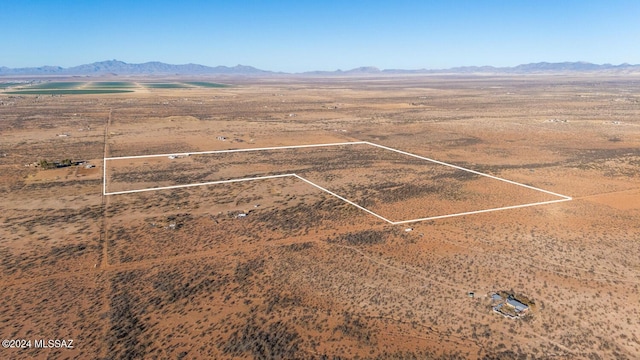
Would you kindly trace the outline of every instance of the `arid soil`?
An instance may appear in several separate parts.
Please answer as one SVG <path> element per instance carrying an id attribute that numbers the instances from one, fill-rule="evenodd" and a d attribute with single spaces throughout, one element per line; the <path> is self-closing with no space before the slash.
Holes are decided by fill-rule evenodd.
<path id="1" fill-rule="evenodd" d="M 515 77 L 461 76 L 224 79 L 229 88 L 138 89 L 128 94 L 47 96 L 0 94 L 0 300 L 1 339 L 74 339 L 74 349 L 0 349 L 0 358 L 121 359 L 145 358 L 458 359 L 637 359 L 640 352 L 640 77 L 540 76 Z M 113 195 L 102 193 L 293 173 L 393 221 L 398 221 L 554 200 L 556 196 L 364 144 L 329 147 L 194 155 L 168 158 L 168 154 L 357 141 L 367 141 L 571 197 L 571 201 L 393 225 L 293 176 Z M 513 320 L 492 312 L 490 295 L 498 290 L 522 295 L 533 302 L 529 315 Z M 60 162 L 67 159 L 84 164 L 51 169 L 35 166 L 39 161 Z M 105 157 L 165 154 L 159 157 L 108 160 L 105 172 Z"/>

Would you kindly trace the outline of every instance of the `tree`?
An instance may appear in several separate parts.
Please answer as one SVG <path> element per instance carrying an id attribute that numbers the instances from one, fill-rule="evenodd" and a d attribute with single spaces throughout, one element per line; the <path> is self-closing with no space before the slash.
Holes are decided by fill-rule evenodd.
<path id="1" fill-rule="evenodd" d="M 51 169 L 56 167 L 56 164 L 52 162 L 50 162 L 46 160 L 40 160 L 38 163 L 39 166 L 44 169 Z"/>

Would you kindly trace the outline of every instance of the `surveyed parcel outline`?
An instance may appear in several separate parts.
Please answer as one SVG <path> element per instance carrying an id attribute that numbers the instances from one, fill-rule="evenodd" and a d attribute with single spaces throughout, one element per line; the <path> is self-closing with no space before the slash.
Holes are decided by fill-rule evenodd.
<path id="1" fill-rule="evenodd" d="M 396 225 L 448 218 L 483 213 L 543 205 L 568 201 L 572 200 L 572 197 L 491 175 L 433 159 L 367 141 L 348 142 L 269 147 L 191 152 L 113 157 L 105 157 L 103 163 L 103 195 L 107 196 L 127 194 L 174 189 L 252 181 L 270 179 L 291 177 L 296 178 L 355 207 L 390 224 Z M 294 173 L 290 173 L 255 177 L 233 179 L 177 185 L 111 192 L 107 192 L 107 161 L 115 160 L 138 159 L 160 157 L 231 153 L 276 150 L 344 146 L 348 145 L 367 145 L 413 157 L 433 163 L 446 166 L 522 187 L 559 197 L 559 199 L 539 202 L 493 208 L 464 212 L 397 221 L 392 221 L 354 202 Z"/>

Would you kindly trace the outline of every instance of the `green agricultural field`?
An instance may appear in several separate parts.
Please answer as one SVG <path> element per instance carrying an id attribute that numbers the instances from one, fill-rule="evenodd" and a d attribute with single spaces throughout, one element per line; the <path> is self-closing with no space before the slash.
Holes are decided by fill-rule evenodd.
<path id="1" fill-rule="evenodd" d="M 136 84 L 131 82 L 94 82 L 89 85 L 90 88 L 100 89 L 109 88 L 131 88 L 136 87 Z"/>
<path id="2" fill-rule="evenodd" d="M 186 82 L 185 84 L 191 85 L 194 86 L 209 88 L 220 88 L 229 87 L 229 85 L 217 83 L 207 82 Z"/>
<path id="3" fill-rule="evenodd" d="M 84 84 L 83 82 L 49 82 L 45 83 L 42 83 L 27 87 L 30 89 L 49 89 L 53 90 L 72 89 L 76 88 Z"/>
<path id="4" fill-rule="evenodd" d="M 144 86 L 148 88 L 155 89 L 173 89 L 184 88 L 188 88 L 189 86 L 183 83 L 145 83 Z"/>
<path id="5" fill-rule="evenodd" d="M 133 90 L 111 89 L 40 89 L 38 90 L 31 90 L 9 91 L 4 94 L 30 95 L 77 95 L 100 94 L 104 94 L 127 93 L 134 92 Z"/>
<path id="6" fill-rule="evenodd" d="M 229 85 L 211 82 L 176 82 L 154 83 L 140 83 L 121 81 L 107 81 L 99 82 L 48 82 L 31 85 L 20 83 L 0 83 L 0 89 L 11 90 L 4 93 L 9 94 L 42 95 L 71 95 L 94 94 L 103 94 L 124 93 L 133 92 L 136 87 L 141 86 L 151 89 L 184 89 L 197 87 L 204 88 L 220 88 L 229 87 Z M 14 86 L 18 86 L 15 88 L 10 88 Z"/>
<path id="7" fill-rule="evenodd" d="M 23 85 L 23 83 L 7 82 L 5 83 L 0 83 L 0 89 L 4 89 L 15 86 L 19 85 Z"/>

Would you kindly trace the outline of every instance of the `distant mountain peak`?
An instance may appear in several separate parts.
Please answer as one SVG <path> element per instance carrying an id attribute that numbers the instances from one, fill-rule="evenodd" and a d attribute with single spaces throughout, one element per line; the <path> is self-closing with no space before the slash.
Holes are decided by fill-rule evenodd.
<path id="1" fill-rule="evenodd" d="M 378 68 L 373 66 L 363 66 L 365 67 L 360 67 L 356 68 L 346 71 L 348 73 L 379 73 L 382 71 Z"/>
<path id="2" fill-rule="evenodd" d="M 76 76 L 80 75 L 89 76 L 96 76 L 108 74 L 125 75 L 218 75 L 222 74 L 229 75 L 243 75 L 270 74 L 273 72 L 258 69 L 250 66 L 238 65 L 232 68 L 224 66 L 211 67 L 197 64 L 174 65 L 156 61 L 152 61 L 138 64 L 127 63 L 123 61 L 112 59 L 67 68 L 57 67 L 44 67 L 18 68 L 14 69 L 3 67 L 0 68 L 0 76 L 5 75 L 63 75 Z"/>

